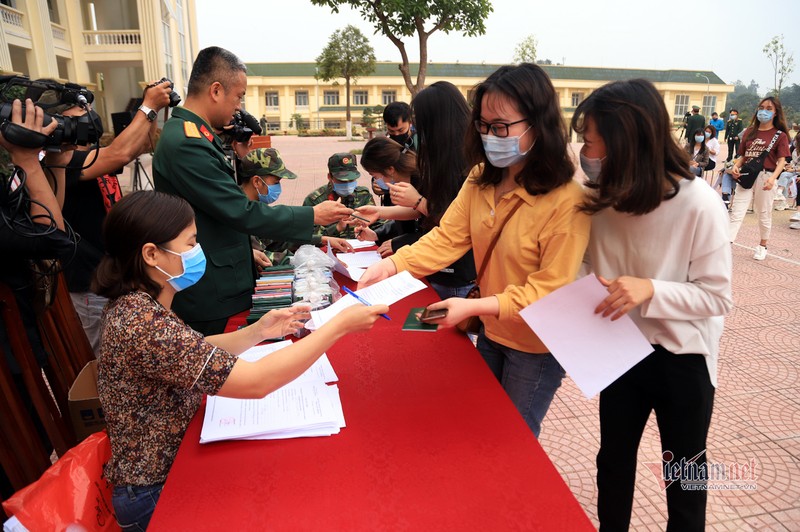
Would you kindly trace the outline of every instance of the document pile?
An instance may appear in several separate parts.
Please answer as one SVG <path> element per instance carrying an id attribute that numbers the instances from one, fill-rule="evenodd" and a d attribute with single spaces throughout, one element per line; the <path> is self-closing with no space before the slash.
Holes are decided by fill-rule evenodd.
<path id="1" fill-rule="evenodd" d="M 200 443 L 228 440 L 282 439 L 301 437 L 329 436 L 337 433 L 346 426 L 337 386 L 325 384 L 339 380 L 324 353 L 307 371 L 290 383 L 261 399 L 235 399 L 213 396 L 208 397 L 200 439 Z M 289 340 L 268 345 L 256 346 L 242 354 L 239 358 L 254 362 L 292 344 Z"/>
<path id="2" fill-rule="evenodd" d="M 253 305 L 250 313 L 247 318 L 247 324 L 254 323 L 270 310 L 288 307 L 292 304 L 292 284 L 294 277 L 294 268 L 290 266 L 276 266 L 263 269 L 260 276 L 256 281 L 255 291 L 252 297 Z"/>

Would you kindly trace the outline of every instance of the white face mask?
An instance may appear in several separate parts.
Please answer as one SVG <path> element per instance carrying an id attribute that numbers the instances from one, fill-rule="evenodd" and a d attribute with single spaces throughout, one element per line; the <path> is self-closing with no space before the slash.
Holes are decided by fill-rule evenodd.
<path id="1" fill-rule="evenodd" d="M 531 126 L 518 136 L 501 138 L 494 135 L 485 134 L 481 134 L 484 150 L 487 158 L 492 165 L 498 168 L 506 168 L 515 164 L 523 160 L 530 151 L 530 147 L 526 152 L 520 152 L 520 139 L 530 130 L 532 126 Z"/>
<path id="2" fill-rule="evenodd" d="M 582 152 L 579 154 L 580 158 L 580 165 L 590 182 L 596 182 L 602 170 L 602 163 L 605 158 L 590 158 L 586 156 Z"/>

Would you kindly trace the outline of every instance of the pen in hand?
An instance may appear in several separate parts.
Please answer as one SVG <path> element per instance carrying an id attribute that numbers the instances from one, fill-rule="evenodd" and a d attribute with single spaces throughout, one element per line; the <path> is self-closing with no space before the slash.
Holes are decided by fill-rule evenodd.
<path id="1" fill-rule="evenodd" d="M 342 289 L 348 294 L 354 297 L 358 301 L 363 304 L 367 306 L 373 306 L 368 302 L 348 288 L 343 286 Z M 387 320 L 391 321 L 391 318 L 385 314 L 379 315 Z"/>

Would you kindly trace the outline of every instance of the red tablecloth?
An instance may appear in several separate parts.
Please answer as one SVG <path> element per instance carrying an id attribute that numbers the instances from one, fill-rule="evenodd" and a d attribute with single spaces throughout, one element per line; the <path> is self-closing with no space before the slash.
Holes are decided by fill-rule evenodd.
<path id="1" fill-rule="evenodd" d="M 592 524 L 492 374 L 467 338 L 450 329 L 436 333 L 400 331 L 409 308 L 423 306 L 439 298 L 428 288 L 391 306 L 391 321 L 380 319 L 371 331 L 347 336 L 327 352 L 339 378 L 340 393 L 347 425 L 340 434 L 329 437 L 268 441 L 245 441 L 198 444 L 204 408 L 199 411 L 189 427 L 154 514 L 149 530 L 519 530 L 593 530 Z"/>

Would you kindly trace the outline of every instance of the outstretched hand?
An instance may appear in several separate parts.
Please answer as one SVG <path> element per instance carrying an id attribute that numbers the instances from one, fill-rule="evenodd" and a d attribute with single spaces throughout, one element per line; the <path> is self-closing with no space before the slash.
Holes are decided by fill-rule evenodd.
<path id="1" fill-rule="evenodd" d="M 305 322 L 311 318 L 311 305 L 296 305 L 288 308 L 272 310 L 268 312 L 258 320 L 259 334 L 262 339 L 275 338 L 283 337 L 294 333 L 298 330 L 303 327 Z"/>

